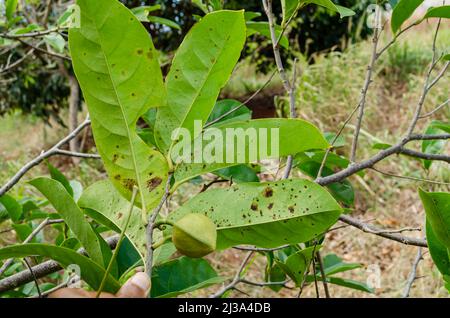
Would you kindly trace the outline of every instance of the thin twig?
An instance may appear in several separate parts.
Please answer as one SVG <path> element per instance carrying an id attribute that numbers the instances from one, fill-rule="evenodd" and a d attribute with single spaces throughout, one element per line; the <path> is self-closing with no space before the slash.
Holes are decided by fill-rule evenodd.
<path id="1" fill-rule="evenodd" d="M 146 272 L 151 280 L 152 275 L 153 261 L 153 254 L 154 250 L 153 245 L 153 234 L 154 230 L 155 222 L 164 204 L 167 200 L 170 194 L 170 188 L 172 176 L 172 173 L 169 173 L 166 183 L 165 188 L 164 194 L 159 203 L 157 207 L 156 206 L 149 218 L 146 230 L 147 242 L 147 258 L 145 262 L 146 266 Z"/>
<path id="2" fill-rule="evenodd" d="M 60 219 L 52 220 L 48 218 L 47 218 L 37 226 L 28 236 L 22 243 L 22 244 L 26 244 L 28 243 L 36 237 L 40 232 L 42 230 L 48 225 L 53 224 L 62 223 L 65 221 Z M 15 258 L 11 258 L 11 259 L 6 260 L 2 267 L 0 269 L 0 276 L 4 273 L 7 268 L 13 263 L 14 259 Z"/>
<path id="3" fill-rule="evenodd" d="M 42 298 L 42 294 L 40 289 L 39 284 L 35 275 L 32 268 L 26 258 L 23 259 L 23 260 L 25 264 L 32 276 L 39 296 L 39 298 Z"/>
<path id="4" fill-rule="evenodd" d="M 411 271 L 408 277 L 408 279 L 405 288 L 403 292 L 403 298 L 408 298 L 410 294 L 411 289 L 414 282 L 417 278 L 417 272 L 418 266 L 420 262 L 423 258 L 422 252 L 422 248 L 420 247 L 419 246 L 416 257 L 413 263 Z"/>
<path id="5" fill-rule="evenodd" d="M 428 247 L 426 240 L 415 238 L 407 237 L 394 232 L 389 232 L 389 230 L 383 230 L 371 225 L 358 220 L 347 215 L 341 215 L 339 219 L 343 222 L 357 228 L 366 233 L 373 234 L 407 245 L 412 245 L 422 247 Z"/>
<path id="6" fill-rule="evenodd" d="M 328 285 L 324 268 L 323 263 L 323 261 L 321 257 L 320 251 L 317 251 L 316 253 L 319 266 L 321 274 L 323 285 L 326 297 L 327 298 L 331 298 L 328 287 Z"/>
<path id="7" fill-rule="evenodd" d="M 236 285 L 240 283 L 242 281 L 242 277 L 241 276 L 248 262 L 252 256 L 253 255 L 253 251 L 249 251 L 240 266 L 233 279 L 230 283 L 209 297 L 212 298 L 219 298 L 229 290 L 234 289 Z"/>
<path id="8" fill-rule="evenodd" d="M 53 33 L 57 33 L 62 29 L 58 28 L 54 28 L 52 29 L 51 29 L 43 31 L 37 31 L 28 33 L 20 34 L 0 33 L 0 37 L 8 39 L 13 39 L 28 38 L 32 38 L 39 37 Z"/>
<path id="9" fill-rule="evenodd" d="M 373 44 L 372 53 L 370 63 L 367 68 L 366 76 L 364 84 L 361 93 L 360 100 L 358 104 L 359 108 L 359 113 L 357 119 L 356 126 L 352 143 L 351 150 L 350 159 L 351 163 L 356 162 L 356 154 L 360 129 L 361 131 L 362 122 L 365 112 L 365 108 L 368 90 L 372 82 L 372 78 L 376 62 L 378 58 L 378 52 L 377 54 L 379 39 L 380 31 L 377 25 L 374 29 Z M 378 21 L 380 11 L 378 8 L 376 11 L 376 21 Z"/>
<path id="10" fill-rule="evenodd" d="M 447 99 L 445 102 L 438 106 L 433 110 L 423 115 L 419 116 L 419 120 L 420 119 L 426 118 L 431 116 L 446 106 L 450 105 L 450 99 Z"/>
<path id="11" fill-rule="evenodd" d="M 50 157 L 58 154 L 62 154 L 59 148 L 67 143 L 74 138 L 86 127 L 90 124 L 90 120 L 87 118 L 84 122 L 68 135 L 48 150 L 43 152 L 38 156 L 23 166 L 7 183 L 0 188 L 0 196 L 1 196 L 11 189 L 14 185 L 18 183 L 23 176 L 31 169 L 39 164 L 46 159 Z"/>
<path id="12" fill-rule="evenodd" d="M 372 167 L 371 169 L 377 172 L 386 176 L 396 178 L 408 180 L 423 182 L 434 184 L 443 185 L 450 185 L 450 183 L 437 181 L 426 179 L 414 177 L 404 176 L 394 174 L 382 171 Z"/>
<path id="13" fill-rule="evenodd" d="M 243 102 L 220 116 L 217 118 L 206 124 L 205 123 L 204 129 L 205 129 L 219 122 L 223 119 L 231 114 L 232 114 L 244 106 L 256 97 L 262 91 L 266 88 L 269 83 L 270 83 L 277 72 L 276 70 L 275 70 L 264 84 L 248 98 Z"/>

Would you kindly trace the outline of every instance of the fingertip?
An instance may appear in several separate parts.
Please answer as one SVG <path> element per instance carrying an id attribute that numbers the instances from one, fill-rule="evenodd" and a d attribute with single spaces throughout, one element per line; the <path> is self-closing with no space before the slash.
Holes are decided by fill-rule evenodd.
<path id="1" fill-rule="evenodd" d="M 150 280 L 147 274 L 140 272 L 138 272 L 127 281 L 122 287 L 116 296 L 123 298 L 147 298 L 148 294 L 151 284 Z"/>

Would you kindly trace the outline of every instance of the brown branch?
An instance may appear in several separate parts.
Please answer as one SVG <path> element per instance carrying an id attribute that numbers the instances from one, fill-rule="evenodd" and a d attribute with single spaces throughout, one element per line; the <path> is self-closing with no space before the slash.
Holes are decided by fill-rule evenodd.
<path id="1" fill-rule="evenodd" d="M 249 251 L 240 266 L 233 279 L 230 283 L 209 297 L 212 298 L 219 298 L 223 296 L 228 290 L 234 289 L 236 285 L 243 281 L 241 276 L 243 271 L 244 271 L 245 267 L 252 256 L 253 255 L 253 251 Z"/>
<path id="2" fill-rule="evenodd" d="M 403 292 L 403 298 L 408 298 L 410 294 L 411 289 L 414 282 L 417 278 L 417 272 L 418 266 L 421 260 L 423 260 L 422 248 L 420 247 L 419 246 L 416 257 L 413 263 L 411 271 L 408 277 L 407 283 Z"/>
<path id="3" fill-rule="evenodd" d="M 23 166 L 7 183 L 0 188 L 0 196 L 4 195 L 7 192 L 16 184 L 20 181 L 20 180 L 29 170 L 38 165 L 43 161 L 48 158 L 55 155 L 72 155 L 64 152 L 59 148 L 64 145 L 74 138 L 86 127 L 90 125 L 90 120 L 87 118 L 84 122 L 68 135 L 57 143 L 51 148 L 48 150 L 43 152 L 38 156 Z"/>
<path id="4" fill-rule="evenodd" d="M 18 273 L 5 278 L 0 281 L 0 293 L 10 290 L 14 289 L 22 285 L 33 281 L 33 277 L 27 269 Z M 33 271 L 36 278 L 41 278 L 58 271 L 63 268 L 55 261 L 50 260 L 32 267 L 32 271 Z M 106 241 L 112 250 L 117 245 L 118 235 L 114 236 L 106 239 Z M 87 254 L 86 249 L 82 248 L 78 250 L 78 254 L 79 253 L 86 256 Z"/>

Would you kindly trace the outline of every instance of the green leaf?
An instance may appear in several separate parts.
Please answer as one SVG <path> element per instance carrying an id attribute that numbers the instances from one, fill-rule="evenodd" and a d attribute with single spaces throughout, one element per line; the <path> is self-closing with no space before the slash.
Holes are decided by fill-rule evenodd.
<path id="1" fill-rule="evenodd" d="M 450 193 L 438 193 L 426 192 L 419 188 L 419 194 L 425 209 L 427 219 L 433 230 L 435 234 L 437 239 L 449 249 L 450 247 Z"/>
<path id="2" fill-rule="evenodd" d="M 224 117 L 219 121 L 215 124 L 221 124 L 237 121 L 241 121 L 250 120 L 252 116 L 252 111 L 240 102 L 236 100 L 230 99 L 226 99 L 216 102 L 216 103 L 207 121 L 207 125 L 208 124 L 216 120 L 230 111 L 234 109 L 238 109 L 230 114 Z"/>
<path id="3" fill-rule="evenodd" d="M 168 95 L 168 106 L 158 109 L 155 134 L 159 148 L 167 152 L 172 144 L 171 135 L 178 128 L 186 128 L 192 135 L 194 128 L 194 120 L 201 120 L 203 125 L 210 115 L 220 91 L 226 84 L 238 60 L 245 41 L 245 23 L 243 11 L 217 11 L 207 15 L 191 29 L 184 39 L 175 56 L 169 73 L 166 80 L 166 84 Z"/>
<path id="4" fill-rule="evenodd" d="M 247 36 L 250 36 L 256 33 L 258 33 L 269 39 L 271 39 L 271 35 L 269 26 L 268 22 L 258 22 L 250 21 L 246 23 L 247 27 Z M 283 35 L 280 40 L 280 45 L 288 50 L 289 46 L 289 42 L 288 38 L 284 35 Z M 282 30 L 281 26 L 275 25 L 275 33 L 278 39 L 282 33 Z"/>
<path id="5" fill-rule="evenodd" d="M 445 146 L 447 141 L 445 140 L 423 140 L 422 143 L 422 152 L 429 154 L 437 154 L 441 153 Z M 427 135 L 431 135 L 438 134 L 442 133 L 442 122 L 432 121 L 430 125 L 427 128 L 424 134 Z M 423 162 L 425 169 L 429 169 L 433 161 L 431 160 L 423 160 Z"/>
<path id="6" fill-rule="evenodd" d="M 8 212 L 9 216 L 13 222 L 17 222 L 22 218 L 23 210 L 21 205 L 12 197 L 7 194 L 2 195 L 4 196 L 0 196 L 0 203 L 5 209 Z"/>
<path id="7" fill-rule="evenodd" d="M 327 277 L 326 279 L 328 283 L 329 283 L 353 289 L 370 293 L 374 293 L 374 290 L 365 283 L 356 281 L 349 279 L 334 277 Z M 314 282 L 314 276 L 310 275 L 308 275 L 306 280 L 309 284 Z M 319 275 L 317 278 L 318 281 L 323 281 L 323 280 Z"/>
<path id="8" fill-rule="evenodd" d="M 12 227 L 16 233 L 20 242 L 22 242 L 31 234 L 33 230 L 29 224 L 24 223 L 22 224 L 12 224 Z M 33 238 L 32 242 L 36 242 L 36 238 L 37 237 Z"/>
<path id="9" fill-rule="evenodd" d="M 44 36 L 44 39 L 45 43 L 49 45 L 55 52 L 59 53 L 63 53 L 65 48 L 66 42 L 64 38 L 59 34 L 58 33 L 55 33 L 51 34 Z"/>
<path id="10" fill-rule="evenodd" d="M 395 7 L 392 13 L 391 24 L 391 28 L 394 34 L 398 32 L 405 21 L 409 19 L 413 14 L 418 7 L 425 1 L 423 0 L 401 0 Z"/>
<path id="11" fill-rule="evenodd" d="M 331 1 L 329 0 L 300 0 L 304 5 L 309 4 L 316 4 L 316 5 L 324 7 L 334 12 L 340 13 L 339 14 L 341 18 L 352 16 L 356 14 L 354 11 L 348 8 L 342 6 L 336 5 Z"/>
<path id="12" fill-rule="evenodd" d="M 81 278 L 95 290 L 99 287 L 102 279 L 105 273 L 104 269 L 90 259 L 68 248 L 44 244 L 26 244 L 22 245 L 16 245 L 5 247 L 0 249 L 0 259 L 17 258 L 21 258 L 29 256 L 41 256 L 50 258 L 58 262 L 61 266 L 65 268 L 71 265 L 75 264 L 80 267 L 80 272 Z M 120 289 L 120 285 L 112 276 L 108 275 L 105 286 L 104 291 L 112 293 L 116 293 Z"/>
<path id="13" fill-rule="evenodd" d="M 149 22 L 156 23 L 167 26 L 174 29 L 181 30 L 181 27 L 175 22 L 171 20 L 165 18 L 154 16 L 149 16 L 148 19 Z"/>
<path id="14" fill-rule="evenodd" d="M 277 247 L 286 244 L 294 244 L 308 241 L 320 235 L 336 222 L 342 210 L 330 194 L 320 186 L 310 181 L 297 179 L 273 182 L 239 184 L 228 188 L 221 188 L 211 189 L 196 196 L 186 203 L 176 211 L 169 215 L 169 220 L 174 221 L 189 213 L 201 213 L 206 215 L 216 224 L 218 232 L 217 241 L 217 248 L 220 250 L 240 244 L 248 244 L 268 248 Z"/>
<path id="15" fill-rule="evenodd" d="M 444 122 L 435 120 L 431 123 L 430 127 L 432 127 L 436 129 L 439 129 L 447 133 L 450 133 L 450 123 L 448 122 Z"/>
<path id="16" fill-rule="evenodd" d="M 327 186 L 331 193 L 335 198 L 337 200 L 347 205 L 353 205 L 355 197 L 354 189 L 351 184 L 348 180 L 344 180 L 332 183 Z M 312 178 L 316 178 L 318 174 L 321 163 L 310 160 L 303 160 L 303 161 L 296 163 L 296 167 L 304 173 Z M 328 176 L 333 174 L 335 172 L 328 166 L 324 166 L 321 174 L 323 177 Z"/>
<path id="17" fill-rule="evenodd" d="M 359 268 L 363 267 L 362 266 L 362 265 L 358 263 L 347 263 L 343 262 L 341 258 L 334 254 L 327 254 L 323 259 L 323 261 L 325 276 L 328 276 L 347 271 Z"/>
<path id="18" fill-rule="evenodd" d="M 431 18 L 443 18 L 450 19 L 450 5 L 445 5 L 447 6 L 443 6 L 431 8 L 429 9 L 424 17 L 424 19 Z"/>
<path id="19" fill-rule="evenodd" d="M 231 180 L 236 183 L 249 182 L 260 182 L 256 171 L 247 165 L 242 164 L 242 165 L 235 166 L 218 170 L 213 172 L 215 174 L 226 180 Z"/>
<path id="20" fill-rule="evenodd" d="M 219 277 L 209 263 L 203 259 L 193 259 L 186 257 L 182 257 L 180 258 L 166 262 L 154 268 L 152 278 L 152 282 L 151 297 L 166 298 L 173 297 L 223 282 L 223 278 Z"/>
<path id="21" fill-rule="evenodd" d="M 131 9 L 131 11 L 136 17 L 139 21 L 144 22 L 148 22 L 149 13 L 155 11 L 159 10 L 161 9 L 161 5 L 155 5 L 151 6 L 142 6 L 134 8 Z"/>
<path id="22" fill-rule="evenodd" d="M 255 142 L 252 147 L 249 142 L 245 142 L 246 150 L 235 149 L 234 154 L 234 158 L 226 158 L 231 155 L 225 141 L 223 145 L 222 153 L 225 158 L 219 158 L 216 162 L 224 162 L 222 163 L 181 163 L 177 165 L 175 173 L 175 179 L 178 184 L 190 179 L 196 176 L 228 167 L 238 165 L 244 163 L 250 163 L 254 162 L 249 154 L 251 152 L 255 152 L 256 160 L 271 159 L 293 155 L 297 153 L 312 149 L 325 149 L 329 146 L 319 130 L 313 125 L 305 121 L 297 119 L 261 119 L 242 122 L 232 122 L 206 129 L 204 133 L 199 139 L 211 132 L 226 137 L 228 129 L 232 129 L 242 137 L 247 133 L 251 134 L 256 131 L 257 135 L 252 138 Z M 278 150 L 278 154 L 271 152 L 272 143 L 271 136 L 264 138 L 260 138 L 260 133 L 265 130 L 270 135 L 274 130 L 278 132 L 279 138 L 274 137 L 274 142 L 278 141 Z M 175 148 L 172 157 L 175 161 L 179 155 Z M 203 151 L 210 141 L 203 141 Z M 261 152 L 261 146 L 267 149 L 269 153 Z M 240 146 L 234 140 L 234 147 Z M 185 149 L 191 141 L 187 140 Z M 191 154 L 187 156 L 191 159 Z M 194 155 L 196 150 L 194 146 Z"/>
<path id="23" fill-rule="evenodd" d="M 287 22 L 288 21 L 289 21 L 294 14 L 301 1 L 299 0 L 281 0 L 282 14 L 283 18 L 282 23 L 282 27 L 284 27 Z"/>
<path id="24" fill-rule="evenodd" d="M 61 183 L 55 180 L 47 178 L 37 178 L 28 182 L 38 189 L 49 201 L 82 244 L 94 262 L 98 263 L 100 266 L 105 265 L 101 247 L 100 239 L 85 218 L 83 213 L 70 195 Z"/>
<path id="25" fill-rule="evenodd" d="M 168 174 L 168 167 L 164 156 L 144 143 L 136 133 L 136 121 L 150 108 L 165 105 L 165 91 L 155 48 L 147 31 L 130 11 L 116 0 L 99 0 L 95 1 L 79 0 L 77 2 L 81 10 L 81 28 L 69 30 L 69 43 L 74 68 L 88 106 L 95 142 L 111 181 L 121 194 L 130 199 L 133 186 L 136 185 L 139 189 L 138 203 L 148 209 L 156 205 L 163 193 L 164 184 Z"/>
<path id="26" fill-rule="evenodd" d="M 51 178 L 61 183 L 70 195 L 73 197 L 74 193 L 69 181 L 67 179 L 58 169 L 49 163 L 47 163 L 47 165 Z"/>
<path id="27" fill-rule="evenodd" d="M 442 59 L 445 61 L 450 61 L 450 54 L 447 54 L 443 56 Z"/>
<path id="28" fill-rule="evenodd" d="M 112 230 L 120 233 L 124 226 L 128 217 L 130 203 L 122 197 L 114 187 L 109 180 L 103 180 L 97 182 L 85 189 L 77 204 L 82 208 L 89 209 L 85 212 L 98 222 L 107 226 Z M 142 259 L 145 259 L 146 253 L 146 242 L 145 227 L 142 221 L 139 209 L 134 207 L 131 218 L 127 228 L 125 234 L 139 253 Z M 92 213 L 93 211 L 98 213 Z"/>
<path id="29" fill-rule="evenodd" d="M 315 253 L 322 247 L 320 246 L 314 246 L 302 250 L 293 254 L 288 257 L 284 263 L 283 262 L 275 261 L 278 266 L 293 280 L 297 287 L 299 287 L 303 284 L 304 277 L 313 258 Z"/>
<path id="30" fill-rule="evenodd" d="M 250 21 L 261 16 L 262 14 L 260 12 L 246 11 L 245 10 L 244 16 L 246 21 Z"/>
<path id="31" fill-rule="evenodd" d="M 266 272 L 265 282 L 282 282 L 286 280 L 286 275 L 282 268 L 278 264 L 276 264 L 272 266 Z M 268 287 L 273 290 L 273 291 L 278 292 L 285 286 L 282 285 L 269 285 Z"/>
<path id="32" fill-rule="evenodd" d="M 429 221 L 427 219 L 426 226 L 426 235 L 428 246 L 429 251 L 432 259 L 439 271 L 444 275 L 450 275 L 450 253 L 448 248 L 438 240 Z"/>
<path id="33" fill-rule="evenodd" d="M 5 13 L 8 20 L 11 20 L 13 16 L 16 11 L 18 3 L 18 0 L 6 0 L 5 9 Z"/>

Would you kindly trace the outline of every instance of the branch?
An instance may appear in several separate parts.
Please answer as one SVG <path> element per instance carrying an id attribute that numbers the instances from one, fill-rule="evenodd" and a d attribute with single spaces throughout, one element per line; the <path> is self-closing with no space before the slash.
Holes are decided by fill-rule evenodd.
<path id="1" fill-rule="evenodd" d="M 442 161 L 450 163 L 450 156 L 446 155 L 436 154 L 432 154 L 424 153 L 417 151 L 409 149 L 407 149 L 402 147 L 399 153 L 409 156 L 413 157 L 427 160 L 431 160 Z"/>
<path id="2" fill-rule="evenodd" d="M 68 135 L 60 141 L 47 151 L 43 152 L 38 156 L 23 166 L 5 185 L 0 188 L 0 196 L 4 195 L 7 192 L 16 184 L 17 184 L 24 175 L 31 169 L 39 164 L 46 159 L 52 156 L 57 155 L 72 155 L 63 151 L 59 148 L 67 143 L 74 138 L 86 127 L 90 124 L 90 120 L 87 118 L 84 122 Z"/>
<path id="3" fill-rule="evenodd" d="M 446 134 L 428 135 L 423 135 L 420 134 L 416 135 L 412 135 L 410 138 L 410 140 L 445 140 L 450 139 L 450 134 Z"/>
<path id="4" fill-rule="evenodd" d="M 156 220 L 164 204 L 167 200 L 170 194 L 170 184 L 172 177 L 172 173 L 169 173 L 168 178 L 166 182 L 164 195 L 161 199 L 159 204 L 153 211 L 149 218 L 146 230 L 147 242 L 147 258 L 145 261 L 147 274 L 151 280 L 152 275 L 153 261 L 153 254 L 154 250 L 153 243 L 153 234 Z"/>
<path id="5" fill-rule="evenodd" d="M 355 131 L 352 143 L 351 150 L 350 161 L 355 163 L 356 159 L 356 153 L 358 142 L 359 135 L 365 111 L 366 99 L 369 88 L 372 81 L 372 77 L 374 68 L 377 60 L 379 56 L 377 53 L 379 40 L 380 31 L 377 25 L 374 29 L 373 44 L 371 59 L 369 65 L 367 69 L 365 81 L 361 93 L 360 100 L 358 104 L 359 112 L 357 120 L 356 125 Z M 378 21 L 380 11 L 377 7 L 376 12 L 376 21 Z"/>
<path id="6" fill-rule="evenodd" d="M 18 273 L 5 278 L 0 281 L 0 293 L 10 290 L 14 289 L 22 285 L 33 281 L 34 279 L 29 270 L 25 270 Z M 51 260 L 42 263 L 38 265 L 32 267 L 32 271 L 33 271 L 36 278 L 41 278 L 58 271 L 63 268 L 56 262 Z M 117 235 L 106 239 L 106 241 L 111 248 L 114 249 L 117 243 L 118 237 Z M 78 254 L 79 253 L 86 256 L 87 254 L 86 250 L 83 248 L 78 250 Z"/>
<path id="7" fill-rule="evenodd" d="M 22 62 L 34 52 L 34 49 L 30 49 L 28 52 L 19 59 L 13 63 L 12 64 L 8 64 L 4 67 L 0 69 L 0 73 L 5 73 L 20 65 Z"/>
<path id="8" fill-rule="evenodd" d="M 37 51 L 47 55 L 62 59 L 67 61 L 71 61 L 71 58 L 67 56 L 52 52 L 48 51 L 23 40 L 19 39 L 16 40 L 18 41 L 24 45 L 28 46 L 32 48 Z"/>
<path id="9" fill-rule="evenodd" d="M 445 102 L 438 106 L 433 110 L 423 115 L 419 116 L 419 120 L 420 119 L 426 118 L 431 116 L 437 112 L 441 109 L 450 104 L 450 99 L 449 99 L 445 101 Z"/>
<path id="10" fill-rule="evenodd" d="M 262 0 L 264 9 L 268 19 L 273 51 L 279 75 L 280 75 L 284 88 L 289 97 L 290 114 L 290 118 L 296 118 L 295 95 L 295 79 L 296 75 L 295 70 L 295 64 L 294 67 L 294 78 L 292 83 L 290 83 L 283 64 L 280 53 L 279 48 L 279 41 L 276 35 L 275 24 L 275 19 L 272 10 L 272 0 Z M 292 154 L 287 159 L 287 165 L 284 174 L 284 179 L 289 178 L 290 173 L 292 169 L 293 161 Z"/>
<path id="11" fill-rule="evenodd" d="M 388 239 L 402 243 L 406 245 L 412 245 L 422 247 L 428 247 L 426 240 L 414 238 L 406 237 L 396 233 L 390 233 L 389 231 L 383 230 L 371 225 L 365 223 L 358 220 L 347 215 L 341 215 L 339 219 L 343 222 L 357 228 L 366 233 L 374 234 Z"/>
<path id="12" fill-rule="evenodd" d="M 417 254 L 412 266 L 412 269 L 408 277 L 407 283 L 405 288 L 403 292 L 403 298 L 408 298 L 410 294 L 411 289 L 414 282 L 417 278 L 417 272 L 418 266 L 421 260 L 423 260 L 422 249 L 423 248 L 419 247 L 417 253 Z"/>
<path id="13" fill-rule="evenodd" d="M 232 281 L 227 285 L 217 292 L 211 296 L 209 297 L 212 298 L 220 298 L 226 292 L 231 289 L 234 289 L 236 285 L 243 281 L 242 280 L 241 275 L 244 270 L 246 265 L 250 259 L 253 254 L 253 251 L 250 251 L 246 256 L 240 266 Z"/>
<path id="14" fill-rule="evenodd" d="M 371 169 L 377 172 L 386 176 L 402 179 L 417 181 L 421 182 L 425 182 L 433 184 L 444 185 L 450 185 L 450 183 L 437 181 L 426 179 L 414 177 L 404 176 L 394 174 L 382 171 L 372 167 Z"/>
<path id="15" fill-rule="evenodd" d="M 35 228 L 32 232 L 22 243 L 22 244 L 26 244 L 30 242 L 38 233 L 48 225 L 53 224 L 59 223 L 63 223 L 64 221 L 59 219 L 55 220 L 51 220 L 47 218 Z M 11 258 L 11 259 L 6 260 L 2 267 L 0 269 L 0 277 L 8 267 L 13 263 L 14 259 L 15 258 Z"/>
<path id="16" fill-rule="evenodd" d="M 58 28 L 54 28 L 52 29 L 41 31 L 37 31 L 28 33 L 20 34 L 0 33 L 0 37 L 8 39 L 12 39 L 12 40 L 16 39 L 25 38 L 32 38 L 44 36 L 53 33 L 57 33 L 62 29 Z"/>

